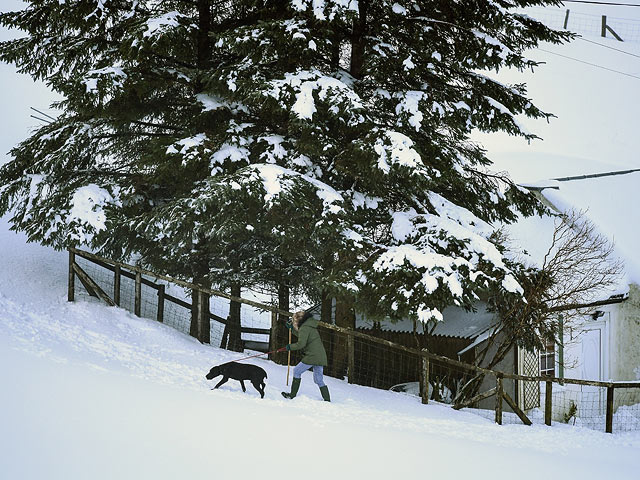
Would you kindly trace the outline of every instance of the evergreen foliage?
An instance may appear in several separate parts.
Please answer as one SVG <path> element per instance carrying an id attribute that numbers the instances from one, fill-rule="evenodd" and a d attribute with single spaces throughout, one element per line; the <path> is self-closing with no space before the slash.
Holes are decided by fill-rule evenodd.
<path id="1" fill-rule="evenodd" d="M 491 173 L 484 149 L 468 140 L 472 130 L 501 131 L 534 139 L 518 125 L 515 116 L 549 117 L 530 102 L 524 85 L 503 85 L 480 73 L 508 66 L 523 69 L 536 66 L 522 54 L 540 41 L 561 42 L 571 38 L 517 12 L 516 8 L 557 2 L 517 0 L 401 1 L 369 0 L 225 0 L 31 0 L 25 11 L 1 14 L 0 24 L 25 30 L 25 38 L 0 44 L 0 57 L 62 94 L 58 117 L 12 150 L 14 160 L 0 169 L 0 213 L 12 212 L 14 229 L 26 231 L 30 240 L 60 248 L 81 244 L 118 259 L 136 255 L 142 263 L 168 274 L 224 286 L 279 284 L 355 297 L 360 308 L 374 314 L 437 320 L 447 304 L 468 305 L 480 291 L 494 285 L 518 296 L 521 289 L 497 247 L 488 240 L 493 222 L 509 222 L 535 210 L 535 200 L 504 176 Z"/>

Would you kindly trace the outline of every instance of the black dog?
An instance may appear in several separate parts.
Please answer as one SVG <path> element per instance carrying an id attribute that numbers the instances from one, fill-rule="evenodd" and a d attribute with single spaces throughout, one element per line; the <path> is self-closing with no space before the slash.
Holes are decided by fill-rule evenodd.
<path id="1" fill-rule="evenodd" d="M 229 378 L 234 379 L 239 381 L 242 387 L 243 392 L 246 392 L 244 380 L 250 380 L 253 385 L 264 399 L 264 388 L 266 384 L 264 380 L 267 376 L 265 370 L 260 367 L 250 364 L 243 364 L 234 362 L 230 362 L 218 366 L 214 366 L 206 376 L 207 379 L 210 380 L 220 375 L 223 375 L 222 380 L 213 388 L 216 389 L 228 381 Z"/>

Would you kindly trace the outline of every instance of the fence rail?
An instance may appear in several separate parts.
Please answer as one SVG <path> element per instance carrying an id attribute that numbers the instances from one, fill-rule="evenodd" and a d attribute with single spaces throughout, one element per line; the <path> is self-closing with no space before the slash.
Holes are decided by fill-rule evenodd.
<path id="1" fill-rule="evenodd" d="M 492 370 L 469 364 L 427 351 L 405 346 L 355 330 L 321 322 L 319 329 L 331 360 L 326 374 L 339 378 L 345 378 L 350 383 L 388 389 L 405 384 L 418 386 L 416 393 L 425 405 L 431 400 L 451 403 L 469 385 L 477 381 L 475 394 L 458 398 L 454 409 L 469 408 L 491 414 L 496 423 L 502 424 L 507 413 L 527 425 L 534 423 L 519 403 L 517 383 L 544 385 L 544 409 L 539 420 L 550 426 L 554 421 L 576 422 L 579 417 L 583 424 L 612 433 L 615 422 L 616 430 L 640 430 L 640 382 L 607 382 L 543 376 L 530 376 Z M 261 336 L 262 341 L 252 337 L 243 341 L 243 347 L 265 352 L 276 350 L 275 339 L 284 327 L 278 316 L 291 317 L 292 313 L 272 306 L 169 277 L 135 266 L 107 259 L 72 247 L 69 251 L 68 301 L 75 301 L 77 277 L 88 295 L 99 299 L 112 306 L 123 306 L 124 279 L 129 282 L 133 281 L 133 299 L 128 300 L 128 307 L 136 316 L 145 316 L 166 324 L 170 305 L 180 307 L 189 324 L 194 305 L 167 292 L 167 286 L 150 280 L 154 279 L 192 291 L 253 307 L 263 312 L 270 312 L 270 319 L 252 326 L 240 325 L 240 333 L 250 336 Z M 221 348 L 226 348 L 230 329 L 235 328 L 224 315 L 211 312 L 211 305 L 201 304 L 202 295 L 198 294 L 196 305 L 198 315 L 219 326 L 216 334 L 211 334 L 209 338 L 219 340 Z M 97 272 L 88 272 L 90 264 L 108 271 L 108 278 L 98 279 Z M 143 308 L 143 291 L 155 291 L 149 307 Z M 183 319 L 169 324 L 187 333 L 192 333 Z M 589 408 L 595 412 L 590 416 L 585 412 L 576 413 Z M 299 352 L 292 352 L 294 362 L 298 360 Z M 88 262 L 84 269 L 77 259 Z M 568 386 L 577 386 L 576 390 L 568 390 Z M 614 414 L 619 417 L 614 423 Z"/>

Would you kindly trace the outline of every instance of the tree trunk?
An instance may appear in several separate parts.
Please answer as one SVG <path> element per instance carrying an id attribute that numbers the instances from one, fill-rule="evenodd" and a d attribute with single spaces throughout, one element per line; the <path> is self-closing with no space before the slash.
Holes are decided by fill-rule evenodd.
<path id="1" fill-rule="evenodd" d="M 209 305 L 210 295 L 203 293 L 201 293 L 197 290 L 192 290 L 191 297 L 191 310 L 190 335 L 196 338 L 203 343 L 210 343 L 210 330 Z M 210 287 L 204 279 L 200 280 L 194 278 L 193 282 L 206 288 Z"/>
<path id="2" fill-rule="evenodd" d="M 348 366 L 348 344 L 346 335 L 339 334 L 335 336 L 331 368 L 332 376 L 343 379 L 346 374 Z M 337 326 L 353 330 L 355 329 L 355 315 L 352 300 L 338 299 L 336 301 L 335 325 Z"/>
<path id="3" fill-rule="evenodd" d="M 332 364 L 334 345 L 338 335 L 335 331 L 322 329 L 322 336 L 321 336 L 327 355 L 329 363 L 329 367 L 327 367 L 327 374 L 332 375 Z M 333 324 L 332 311 L 333 303 L 333 299 L 327 291 L 323 291 L 321 295 L 321 304 L 320 321 L 329 324 Z"/>
<path id="4" fill-rule="evenodd" d="M 336 35 L 331 46 L 331 52 L 330 65 L 332 70 L 337 71 L 340 66 L 340 38 Z"/>
<path id="5" fill-rule="evenodd" d="M 239 352 L 243 351 L 243 347 L 241 337 L 241 303 L 232 300 L 230 303 L 230 307 L 228 321 L 228 334 L 229 332 L 227 347 L 228 350 Z M 231 295 L 235 297 L 241 297 L 241 285 L 238 283 L 233 283 L 231 287 Z"/>
<path id="6" fill-rule="evenodd" d="M 209 304 L 210 296 L 204 293 L 200 294 L 198 290 L 191 290 L 191 310 L 190 335 L 196 338 L 203 343 L 210 343 L 210 331 Z M 194 261 L 192 273 L 192 283 L 207 288 L 211 288 L 211 282 L 207 279 L 208 273 L 208 262 L 205 255 L 197 252 L 194 255 Z"/>
<path id="7" fill-rule="evenodd" d="M 206 69 L 208 65 L 211 52 L 209 32 L 210 34 L 211 27 L 211 0 L 198 0 L 198 23 L 197 46 L 197 64 L 199 69 Z"/>
<path id="8" fill-rule="evenodd" d="M 420 350 L 423 348 L 420 338 L 417 332 L 417 319 L 414 318 L 412 321 L 413 325 L 412 332 L 413 338 L 415 342 L 417 349 Z"/>
<path id="9" fill-rule="evenodd" d="M 202 298 L 196 289 L 191 291 L 191 310 L 190 335 L 196 338 L 203 343 L 210 343 L 209 301 L 210 296 L 205 294 Z M 211 8 L 209 0 L 198 0 L 198 31 L 197 60 L 198 68 L 204 70 L 206 67 L 210 52 L 209 32 L 211 24 Z M 192 277 L 192 283 L 210 288 L 211 284 L 205 279 L 209 272 L 207 268 L 202 268 L 202 265 L 207 265 L 207 261 L 203 261 L 196 252 L 195 256 L 197 259 Z M 199 303 L 205 307 L 206 313 L 200 311 L 199 307 Z M 197 91 L 201 91 L 201 86 L 197 84 Z"/>
<path id="10" fill-rule="evenodd" d="M 321 316 L 320 320 L 325 323 L 329 324 L 333 324 L 332 315 L 333 298 L 325 291 L 323 291 L 321 297 Z"/>
<path id="11" fill-rule="evenodd" d="M 279 348 L 287 345 L 289 341 L 288 330 L 285 326 L 285 324 L 288 319 L 285 315 L 278 314 L 278 323 L 275 332 L 276 337 L 275 340 L 275 345 Z M 282 310 L 289 311 L 290 307 L 290 290 L 285 281 L 280 281 L 278 284 L 278 308 Z M 275 358 L 276 362 L 280 364 L 287 364 L 287 357 L 283 354 L 277 354 Z"/>
<path id="12" fill-rule="evenodd" d="M 367 20 L 368 0 L 360 0 L 358 3 L 359 15 L 358 19 L 354 21 L 352 36 L 350 74 L 356 78 L 361 78 L 364 61 L 365 46 L 367 30 Z"/>

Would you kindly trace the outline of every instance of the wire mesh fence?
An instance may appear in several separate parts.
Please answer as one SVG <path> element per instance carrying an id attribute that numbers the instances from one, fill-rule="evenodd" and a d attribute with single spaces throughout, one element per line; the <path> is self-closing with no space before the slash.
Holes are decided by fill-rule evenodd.
<path id="1" fill-rule="evenodd" d="M 425 403 L 432 401 L 463 408 L 502 424 L 517 423 L 563 423 L 610 432 L 640 431 L 640 382 L 622 382 L 616 383 L 517 375 L 485 369 L 414 348 L 410 348 L 373 335 L 321 323 L 319 330 L 329 361 L 325 374 L 354 384 L 416 395 Z M 186 334 L 192 334 L 192 298 L 194 290 L 164 278 L 144 275 L 135 267 L 119 264 L 75 250 L 78 255 L 70 253 L 70 277 L 69 298 L 99 299 L 126 309 L 142 317 L 158 320 Z M 257 302 L 236 298 L 242 303 L 241 314 L 242 348 L 267 352 L 288 343 L 288 332 L 282 320 L 291 314 Z M 230 327 L 229 320 L 230 299 L 211 295 L 208 307 L 204 307 L 210 322 L 210 344 L 225 347 Z M 277 363 L 287 363 L 287 356 L 272 354 L 270 358 Z M 293 351 L 290 362 L 296 365 L 302 358 L 301 352 Z M 75 275 L 82 281 L 74 282 Z M 282 316 L 276 320 L 276 311 Z"/>
<path id="2" fill-rule="evenodd" d="M 185 334 L 190 334 L 191 320 L 191 299 L 192 293 L 189 289 L 146 275 L 141 275 L 139 317 L 155 319 Z M 105 292 L 118 300 L 118 306 L 130 312 L 136 312 L 136 285 L 135 274 L 125 269 L 119 269 L 119 279 L 116 281 L 116 268 L 112 265 L 99 262 L 77 255 L 74 262 Z M 268 330 L 271 326 L 270 314 L 248 305 L 241 305 L 241 339 L 248 348 L 264 350 L 269 344 L 269 336 L 266 332 L 260 333 L 255 330 Z M 221 346 L 225 333 L 226 321 L 229 315 L 230 303 L 226 298 L 211 296 L 209 300 L 210 324 L 210 344 Z M 91 288 L 87 289 L 83 282 L 74 282 L 74 295 L 88 301 L 100 301 L 95 295 Z M 116 292 L 116 283 L 120 283 Z"/>
<path id="3" fill-rule="evenodd" d="M 568 30 L 581 35 L 592 36 L 603 36 L 603 24 L 610 28 L 605 30 L 604 35 L 610 38 L 615 38 L 616 34 L 623 42 L 629 42 L 640 43 L 640 20 L 629 19 L 585 13 L 575 12 L 565 8 L 539 7 L 529 7 L 523 10 L 527 14 L 551 28 Z"/>
<path id="4" fill-rule="evenodd" d="M 606 424 L 606 388 L 601 387 L 577 385 L 554 385 L 554 389 L 552 402 L 553 408 L 552 413 L 552 417 L 554 421 L 591 428 L 604 431 Z"/>
<path id="5" fill-rule="evenodd" d="M 327 374 L 334 377 L 347 379 L 350 383 L 382 389 L 388 389 L 398 384 L 414 381 L 419 378 L 421 361 L 420 353 L 399 349 L 393 349 L 386 345 L 379 344 L 365 335 L 361 336 L 352 336 L 345 332 L 332 329 L 328 326 L 321 326 L 320 332 L 329 360 Z"/>
<path id="6" fill-rule="evenodd" d="M 473 388 L 472 382 L 477 382 L 481 386 L 485 382 L 484 378 L 478 377 L 470 370 L 452 365 L 443 363 L 442 361 L 431 359 L 429 363 L 429 372 L 428 379 L 429 387 L 428 396 L 429 400 L 450 404 L 466 389 Z M 477 388 L 484 388 L 480 386 Z"/>
<path id="7" fill-rule="evenodd" d="M 613 430 L 616 432 L 633 431 L 640 431 L 640 388 L 616 388 L 614 398 Z"/>
<path id="8" fill-rule="evenodd" d="M 590 385 L 554 384 L 552 398 L 553 409 L 552 414 L 553 421 L 602 431 L 606 430 L 607 414 L 607 387 Z M 635 431 L 640 430 L 640 388 L 614 388 L 613 393 L 612 416 L 612 428 L 614 432 Z"/>

